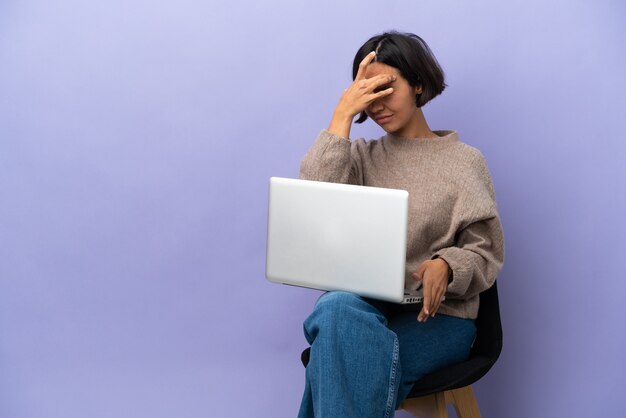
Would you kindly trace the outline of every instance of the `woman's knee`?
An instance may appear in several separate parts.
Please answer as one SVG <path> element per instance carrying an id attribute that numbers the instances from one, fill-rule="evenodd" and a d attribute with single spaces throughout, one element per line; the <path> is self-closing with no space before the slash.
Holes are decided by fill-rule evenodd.
<path id="1" fill-rule="evenodd" d="M 386 323 L 386 319 L 380 312 L 361 297 L 353 293 L 342 291 L 332 291 L 326 293 L 320 297 L 312 313 L 307 319 L 304 324 L 305 332 L 307 338 L 316 336 L 321 331 L 332 334 L 342 334 L 346 328 L 352 328 L 371 323 L 372 320 Z"/>
<path id="2" fill-rule="evenodd" d="M 358 295 L 354 293 L 343 291 L 330 291 L 322 295 L 317 301 L 316 308 L 321 308 L 325 309 L 357 305 L 364 303 L 364 300 Z"/>
<path id="3" fill-rule="evenodd" d="M 319 298 L 316 304 L 313 312 L 311 316 L 322 319 L 331 324 L 335 324 L 349 316 L 351 312 L 355 313 L 365 308 L 364 304 L 367 304 L 361 297 L 353 293 L 342 291 L 332 291 L 326 293 Z"/>

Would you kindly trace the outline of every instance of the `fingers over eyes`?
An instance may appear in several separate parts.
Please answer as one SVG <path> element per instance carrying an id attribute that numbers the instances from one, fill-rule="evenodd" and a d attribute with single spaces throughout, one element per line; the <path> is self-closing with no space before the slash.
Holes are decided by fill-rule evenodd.
<path id="1" fill-rule="evenodd" d="M 368 65 L 372 62 L 375 57 L 375 51 L 372 51 L 372 52 L 365 56 L 365 58 L 360 62 L 359 66 L 355 80 L 365 79 L 364 78 L 365 70 L 367 66 Z"/>

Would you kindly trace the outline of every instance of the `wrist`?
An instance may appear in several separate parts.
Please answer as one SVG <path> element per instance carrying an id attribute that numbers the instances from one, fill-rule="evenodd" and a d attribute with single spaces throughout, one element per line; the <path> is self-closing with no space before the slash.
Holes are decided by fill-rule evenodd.
<path id="1" fill-rule="evenodd" d="M 338 123 L 349 124 L 351 124 L 355 116 L 356 115 L 348 111 L 343 108 L 338 106 L 333 113 L 332 120 Z"/>
<path id="2" fill-rule="evenodd" d="M 447 275 L 448 282 L 449 284 L 452 280 L 452 269 L 446 260 L 438 256 L 437 256 L 432 260 L 435 261 L 439 261 L 439 262 L 446 271 Z"/>
<path id="3" fill-rule="evenodd" d="M 353 117 L 341 110 L 337 109 L 334 113 L 331 121 L 328 128 L 328 131 L 337 135 L 345 138 L 349 138 L 352 122 Z"/>

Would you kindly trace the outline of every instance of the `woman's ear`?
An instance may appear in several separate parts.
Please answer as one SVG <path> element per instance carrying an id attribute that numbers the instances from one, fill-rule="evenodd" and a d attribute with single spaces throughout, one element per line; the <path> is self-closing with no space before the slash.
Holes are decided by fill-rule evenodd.
<path id="1" fill-rule="evenodd" d="M 421 94 L 423 89 L 422 90 L 422 85 L 420 84 L 419 86 L 415 87 L 414 88 L 415 95 Z"/>

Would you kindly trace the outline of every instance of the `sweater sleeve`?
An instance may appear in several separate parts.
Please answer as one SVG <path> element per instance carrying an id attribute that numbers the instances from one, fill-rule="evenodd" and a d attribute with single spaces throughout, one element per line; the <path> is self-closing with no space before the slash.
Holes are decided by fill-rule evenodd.
<path id="1" fill-rule="evenodd" d="M 356 142 L 336 135 L 324 129 L 318 136 L 315 142 L 307 152 L 301 162 L 300 169 L 300 179 L 309 180 L 362 185 L 363 183 L 361 160 L 357 148 Z"/>
<path id="2" fill-rule="evenodd" d="M 502 227 L 496 205 L 493 187 L 489 173 L 483 157 L 480 155 L 477 164 L 477 183 L 475 187 L 468 188 L 467 193 L 473 204 L 467 202 L 463 205 L 467 211 L 456 234 L 455 245 L 440 249 L 432 258 L 440 257 L 448 263 L 452 271 L 452 279 L 448 287 L 447 296 L 456 299 L 470 299 L 493 285 L 504 261 L 504 243 Z"/>

